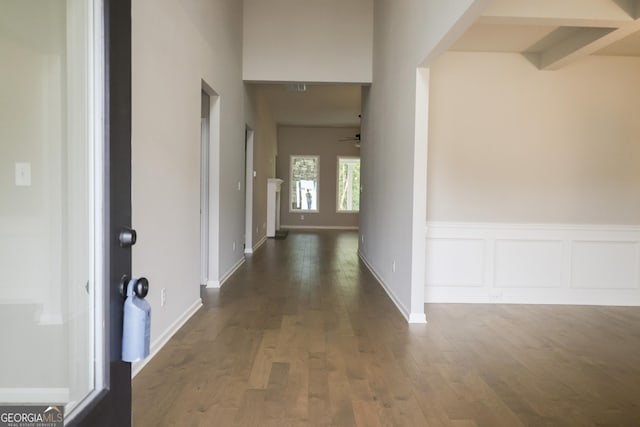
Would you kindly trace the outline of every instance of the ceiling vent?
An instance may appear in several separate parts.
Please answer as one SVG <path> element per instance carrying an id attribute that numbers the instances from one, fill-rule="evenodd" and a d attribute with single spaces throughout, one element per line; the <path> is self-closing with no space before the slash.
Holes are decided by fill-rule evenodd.
<path id="1" fill-rule="evenodd" d="M 291 92 L 305 92 L 307 91 L 307 87 L 305 83 L 295 83 L 293 84 L 288 84 L 287 86 L 287 90 Z"/>

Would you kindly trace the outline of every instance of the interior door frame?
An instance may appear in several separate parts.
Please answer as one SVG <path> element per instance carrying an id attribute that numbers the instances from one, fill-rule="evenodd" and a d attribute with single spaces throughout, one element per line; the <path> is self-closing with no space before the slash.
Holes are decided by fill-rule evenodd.
<path id="1" fill-rule="evenodd" d="M 245 219 L 245 235 L 244 250 L 245 254 L 249 254 L 253 253 L 253 235 L 253 203 L 254 181 L 254 130 L 248 126 L 246 126 L 245 137 Z"/>
<path id="2" fill-rule="evenodd" d="M 104 387 L 95 398 L 79 411 L 67 425 L 101 427 L 116 426 L 131 427 L 131 363 L 121 361 L 122 326 L 124 298 L 120 295 L 120 282 L 123 275 L 131 276 L 132 266 L 131 247 L 120 247 L 119 234 L 123 227 L 131 228 L 131 50 L 131 0 L 102 0 L 104 25 L 103 29 L 104 75 L 104 169 L 104 204 L 105 220 L 102 226 L 105 237 L 104 258 L 104 275 L 103 279 L 105 300 L 104 319 L 95 319 L 104 325 L 105 348 L 104 361 L 107 369 Z M 96 366 L 98 370 L 104 367 Z"/>
<path id="3" fill-rule="evenodd" d="M 210 251 L 210 200 L 209 196 L 210 192 L 210 164 L 211 104 L 211 97 L 203 88 L 201 91 L 201 133 L 200 156 L 200 285 L 207 285 L 210 275 L 209 265 Z"/>

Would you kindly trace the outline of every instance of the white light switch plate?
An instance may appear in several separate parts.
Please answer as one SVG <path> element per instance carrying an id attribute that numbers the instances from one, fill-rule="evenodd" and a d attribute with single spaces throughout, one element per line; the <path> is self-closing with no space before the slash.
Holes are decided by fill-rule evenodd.
<path id="1" fill-rule="evenodd" d="M 15 186 L 31 186 L 31 164 L 22 162 L 23 163 L 15 163 Z"/>

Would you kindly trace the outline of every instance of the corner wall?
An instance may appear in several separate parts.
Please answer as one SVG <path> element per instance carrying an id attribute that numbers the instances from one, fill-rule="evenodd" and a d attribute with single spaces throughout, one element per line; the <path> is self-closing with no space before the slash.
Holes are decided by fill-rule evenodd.
<path id="1" fill-rule="evenodd" d="M 426 156 L 415 155 L 426 150 L 426 137 L 416 140 L 416 136 L 426 136 L 426 129 L 415 127 L 427 125 L 424 117 L 416 117 L 418 77 L 417 67 L 431 65 L 423 62 L 446 48 L 446 43 L 452 42 L 451 34 L 462 31 L 476 19 L 486 1 L 443 2 L 438 0 L 408 1 L 376 0 L 374 6 L 374 83 L 364 91 L 362 129 L 362 187 L 360 226 L 360 254 L 377 276 L 404 316 L 411 322 L 424 322 L 424 229 L 426 214 Z"/>
<path id="2" fill-rule="evenodd" d="M 431 71 L 431 101 L 428 182 L 428 219 L 426 301 L 640 305 L 640 127 L 637 114 L 640 107 L 640 58 L 590 56 L 555 72 L 539 71 L 519 54 L 450 52 L 441 57 Z"/>

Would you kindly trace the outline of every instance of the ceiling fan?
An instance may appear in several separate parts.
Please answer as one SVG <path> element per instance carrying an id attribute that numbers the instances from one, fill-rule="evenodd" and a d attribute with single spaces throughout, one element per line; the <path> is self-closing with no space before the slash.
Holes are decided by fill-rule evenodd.
<path id="1" fill-rule="evenodd" d="M 353 142 L 355 147 L 360 148 L 361 142 L 361 135 L 362 134 L 358 133 L 353 136 L 343 137 L 338 140 L 341 142 Z"/>

